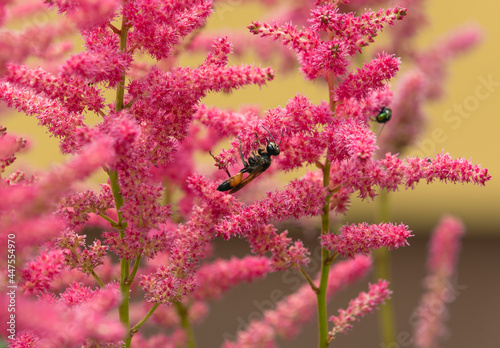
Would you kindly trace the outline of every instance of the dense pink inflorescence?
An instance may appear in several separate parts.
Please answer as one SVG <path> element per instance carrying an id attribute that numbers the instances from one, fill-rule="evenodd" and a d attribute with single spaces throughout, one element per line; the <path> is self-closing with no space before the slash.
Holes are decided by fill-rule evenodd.
<path id="1" fill-rule="evenodd" d="M 253 320 L 244 331 L 238 332 L 237 338 L 236 342 L 225 341 L 224 348 L 237 347 L 254 347 L 256 343 L 260 346 L 270 347 L 274 346 L 277 337 L 288 338 L 296 336 L 301 330 L 303 324 L 309 321 L 314 312 L 315 305 L 317 300 L 316 295 L 309 285 L 303 285 L 294 292 L 278 302 L 275 309 L 269 309 L 264 312 L 262 320 Z M 327 299 L 331 298 L 343 288 L 354 283 L 358 280 L 366 275 L 370 269 L 372 264 L 371 258 L 359 255 L 352 260 L 340 262 L 333 267 L 330 272 L 327 291 Z M 291 281 L 290 277 L 287 277 L 287 281 Z"/>
<path id="2" fill-rule="evenodd" d="M 352 327 L 352 322 L 359 321 L 359 318 L 364 316 L 374 310 L 387 299 L 390 298 L 392 291 L 388 289 L 388 282 L 384 280 L 380 280 L 375 284 L 370 284 L 368 292 L 361 292 L 356 299 L 351 300 L 347 309 L 340 309 L 338 316 L 333 316 L 328 319 L 334 323 L 334 328 L 329 333 L 329 340 L 333 339 L 337 333 L 344 333 Z"/>
<path id="3" fill-rule="evenodd" d="M 408 226 L 402 224 L 396 225 L 385 223 L 374 225 L 370 225 L 366 223 L 362 223 L 357 225 L 345 225 L 340 228 L 339 234 L 328 234 L 321 236 L 321 245 L 325 248 L 340 254 L 342 256 L 351 258 L 358 254 L 367 254 L 372 250 L 385 247 L 390 249 L 408 245 L 407 238 L 412 236 Z"/>
<path id="4" fill-rule="evenodd" d="M 199 300 L 213 298 L 218 298 L 231 287 L 244 281 L 249 282 L 267 275 L 271 270 L 271 264 L 268 258 L 248 256 L 242 259 L 233 258 L 227 261 L 223 260 L 219 260 L 204 266 L 199 269 L 196 274 L 196 282 L 198 287 L 193 294 L 194 298 Z"/>

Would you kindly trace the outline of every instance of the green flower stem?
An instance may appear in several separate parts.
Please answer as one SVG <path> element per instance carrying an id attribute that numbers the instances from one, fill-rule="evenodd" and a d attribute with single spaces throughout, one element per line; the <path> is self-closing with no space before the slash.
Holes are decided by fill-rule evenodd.
<path id="1" fill-rule="evenodd" d="M 178 314 L 181 319 L 181 325 L 184 330 L 186 334 L 187 340 L 187 347 L 190 348 L 195 348 L 196 346 L 194 332 L 188 317 L 188 308 L 180 302 L 175 302 L 176 309 Z"/>
<path id="2" fill-rule="evenodd" d="M 124 326 L 126 331 L 126 336 L 124 339 L 124 347 L 129 348 L 131 347 L 131 341 L 130 328 L 129 307 L 129 303 L 130 285 L 126 281 L 129 275 L 129 261 L 123 257 L 120 262 L 121 267 L 120 282 L 120 300 L 119 311 L 120 321 Z"/>
<path id="3" fill-rule="evenodd" d="M 103 288 L 106 286 L 104 284 L 98 275 L 92 270 L 91 273 L 90 273 L 102 289 Z"/>
<path id="4" fill-rule="evenodd" d="M 396 340 L 396 334 L 394 308 L 392 300 L 388 299 L 385 304 L 381 305 L 378 313 L 380 333 L 385 346 L 391 346 Z M 373 251 L 374 263 L 374 279 L 375 283 L 379 279 L 391 280 L 391 260 L 389 251 L 386 247 Z M 379 196 L 379 218 L 380 222 L 388 222 L 390 219 L 390 205 L 388 193 L 383 190 Z"/>
<path id="5" fill-rule="evenodd" d="M 105 215 L 99 215 L 100 217 L 109 222 L 111 226 L 115 227 L 117 224 L 118 223 L 111 218 Z"/>
<path id="6" fill-rule="evenodd" d="M 299 267 L 299 270 L 300 272 L 309 284 L 314 292 L 317 293 L 319 292 L 319 290 L 317 286 L 315 285 L 313 281 L 307 273 L 302 267 Z"/>
<path id="7" fill-rule="evenodd" d="M 116 93 L 116 111 L 121 111 L 124 106 L 124 96 L 126 76 L 125 70 L 122 75 L 122 81 L 118 85 Z M 129 28 L 126 24 L 128 18 L 124 17 L 122 19 L 122 25 L 120 31 L 120 50 L 126 53 L 127 49 L 127 37 Z"/>
<path id="8" fill-rule="evenodd" d="M 121 194 L 121 190 L 118 181 L 118 171 L 109 170 L 108 175 L 110 180 L 110 184 L 114 199 L 115 203 L 115 207 L 117 212 L 118 217 L 118 221 L 114 227 L 118 228 L 120 234 L 120 238 L 124 238 L 124 232 L 126 225 L 123 221 L 123 217 L 121 212 L 121 208 L 124 204 L 122 195 Z"/>
<path id="9" fill-rule="evenodd" d="M 131 273 L 127 279 L 126 278 L 126 283 L 130 284 L 128 285 L 132 284 L 133 281 L 137 272 L 142 258 L 139 254 L 136 258 L 133 269 Z"/>
<path id="10" fill-rule="evenodd" d="M 328 330 L 327 311 L 326 292 L 328 281 L 330 267 L 332 260 L 329 251 L 323 248 L 322 249 L 322 258 L 320 276 L 320 282 L 317 293 L 318 316 L 319 338 L 319 348 L 326 348 L 328 345 Z M 325 200 L 325 204 L 323 208 L 322 220 L 321 235 L 329 234 L 330 224 L 329 212 L 330 210 L 330 195 L 329 193 Z M 329 176 L 331 166 L 327 159 L 322 169 L 323 173 L 323 183 L 324 187 L 329 187 L 330 180 Z"/>
<path id="11" fill-rule="evenodd" d="M 156 303 L 140 321 L 130 329 L 130 336 L 133 336 L 139 329 L 149 318 L 158 307 L 159 305 L 160 304 Z"/>
<path id="12" fill-rule="evenodd" d="M 129 303 L 131 281 L 129 283 L 130 268 L 129 259 L 122 258 L 120 261 L 121 270 L 120 275 L 120 299 L 119 312 L 120 322 L 124 325 L 126 334 L 124 341 L 124 347 L 130 348 L 132 336 L 130 332 Z M 125 234 L 126 224 L 123 220 L 121 209 L 123 206 L 123 199 L 119 184 L 117 171 L 109 170 L 108 173 L 110 179 L 111 187 L 115 202 L 118 218 L 117 228 L 119 232 L 120 238 L 124 238 Z M 125 70 L 122 75 L 122 79 L 117 88 L 116 93 L 116 111 L 122 111 L 124 104 L 124 98 L 126 75 Z M 120 50 L 124 52 L 127 50 L 127 40 L 128 28 L 126 24 L 127 19 L 123 16 L 121 28 L 119 32 L 120 40 Z M 137 258 L 135 263 L 138 265 Z"/>

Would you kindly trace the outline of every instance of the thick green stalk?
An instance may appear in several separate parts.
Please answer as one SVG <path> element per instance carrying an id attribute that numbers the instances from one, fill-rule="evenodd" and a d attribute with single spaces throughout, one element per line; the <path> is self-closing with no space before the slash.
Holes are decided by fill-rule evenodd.
<path id="1" fill-rule="evenodd" d="M 396 340 L 396 334 L 394 308 L 392 300 L 386 300 L 385 304 L 381 305 L 380 309 L 378 313 L 380 333 L 385 346 L 391 346 Z M 374 261 L 374 266 L 375 270 L 374 274 L 375 282 L 379 279 L 391 280 L 391 260 L 389 251 L 386 247 L 373 251 Z M 390 219 L 390 205 L 388 193 L 383 190 L 379 196 L 379 222 L 388 222 Z"/>
<path id="2" fill-rule="evenodd" d="M 129 259 L 122 258 L 120 261 L 121 270 L 120 275 L 120 297 L 119 314 L 121 323 L 124 325 L 126 335 L 124 339 L 124 347 L 129 348 L 131 347 L 131 341 L 132 337 L 130 331 L 129 304 L 130 288 L 131 282 L 129 281 L 130 269 Z M 120 189 L 118 179 L 118 173 L 109 169 L 108 174 L 110 179 L 112 192 L 115 200 L 115 204 L 118 216 L 118 220 L 117 227 L 119 231 L 120 238 L 124 238 L 124 236 L 126 225 L 123 221 L 122 215 L 120 211 L 123 204 L 123 198 Z M 116 111 L 120 111 L 123 109 L 126 74 L 124 70 L 121 81 L 118 85 L 116 92 Z M 127 47 L 127 38 L 128 28 L 126 24 L 127 20 L 124 16 L 122 19 L 122 25 L 119 32 L 120 38 L 120 50 L 126 51 Z"/>
<path id="3" fill-rule="evenodd" d="M 120 297 L 119 314 L 121 323 L 125 326 L 126 337 L 124 339 L 124 347 L 129 348 L 131 347 L 131 339 L 132 337 L 130 333 L 129 305 L 130 284 L 125 280 L 128 278 L 129 272 L 129 261 L 123 257 L 120 262 L 121 267 L 120 282 Z"/>
<path id="4" fill-rule="evenodd" d="M 130 348 L 131 346 L 130 324 L 129 315 L 129 295 L 131 282 L 128 281 L 130 272 L 129 269 L 130 268 L 128 259 L 122 258 L 120 261 L 121 270 L 120 275 L 120 298 L 119 313 L 120 321 L 125 327 L 126 336 L 124 339 L 125 347 Z M 118 179 L 118 173 L 109 169 L 108 173 L 110 180 L 111 187 L 114 198 L 116 209 L 118 213 L 118 221 L 116 227 L 119 232 L 120 238 L 124 238 L 126 223 L 123 222 L 122 215 L 120 210 L 123 205 L 123 198 L 121 194 Z"/>
<path id="5" fill-rule="evenodd" d="M 319 336 L 319 348 L 326 348 L 328 345 L 328 324 L 327 311 L 326 292 L 328 281 L 330 266 L 331 262 L 330 257 L 330 252 L 322 247 L 322 259 L 320 275 L 320 282 L 317 293 L 318 318 Z M 329 234 L 330 224 L 329 214 L 330 208 L 330 193 L 326 198 L 325 205 L 323 209 L 321 235 Z M 327 159 L 326 162 L 322 169 L 323 171 L 323 183 L 324 187 L 328 187 L 329 185 L 330 164 Z"/>
<path id="6" fill-rule="evenodd" d="M 116 93 L 116 108 L 115 106 L 116 111 L 122 111 L 124 104 L 124 96 L 126 76 L 126 72 L 124 70 L 121 81 L 118 85 Z M 122 25 L 120 31 L 120 50 L 126 53 L 127 47 L 127 41 L 128 27 L 126 24 L 127 20 L 124 16 L 122 19 Z"/>
<path id="7" fill-rule="evenodd" d="M 188 317 L 188 310 L 186 306 L 185 306 L 180 302 L 175 302 L 176 309 L 178 314 L 181 319 L 181 325 L 184 330 L 186 334 L 187 340 L 187 347 L 190 348 L 195 348 L 196 346 L 195 337 L 194 332 Z"/>
<path id="8" fill-rule="evenodd" d="M 333 261 L 328 250 L 322 247 L 321 256 L 320 284 L 316 293 L 317 297 L 318 315 L 319 341 L 319 348 L 327 348 L 329 343 L 328 340 L 328 323 L 327 310 L 326 291 L 327 287 L 331 262 Z M 329 215 L 330 211 L 330 204 L 331 192 L 325 197 L 325 204 L 323 208 L 322 219 L 321 235 L 327 235 L 330 231 L 330 219 Z M 330 183 L 330 173 L 331 165 L 328 159 L 328 152 L 325 157 L 325 164 L 320 166 L 323 172 L 323 186 L 327 189 L 329 189 Z M 327 80 L 330 106 L 330 110 L 334 115 L 335 111 L 335 102 L 333 96 L 335 78 L 331 73 Z M 330 38 L 332 36 L 330 32 Z"/>

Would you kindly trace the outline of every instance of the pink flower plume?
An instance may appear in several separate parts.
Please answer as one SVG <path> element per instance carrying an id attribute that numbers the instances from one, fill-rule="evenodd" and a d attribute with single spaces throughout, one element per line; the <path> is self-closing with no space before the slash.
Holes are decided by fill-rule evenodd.
<path id="1" fill-rule="evenodd" d="M 314 315 L 317 299 L 316 295 L 308 283 L 302 286 L 294 293 L 286 297 L 276 304 L 276 308 L 267 310 L 263 314 L 263 320 L 253 320 L 244 331 L 238 332 L 237 338 L 236 342 L 225 341 L 223 347 L 225 348 L 248 347 L 253 347 L 257 344 L 263 347 L 274 347 L 276 338 L 290 339 L 296 336 L 300 332 L 303 325 Z M 354 283 L 366 275 L 371 268 L 372 262 L 370 257 L 358 255 L 353 260 L 343 261 L 334 265 L 330 271 L 329 275 L 327 293 L 327 299 L 330 299 L 342 289 Z"/>
<path id="2" fill-rule="evenodd" d="M 432 235 L 429 247 L 429 253 L 427 266 L 428 270 L 428 275 L 425 281 L 425 286 L 426 290 L 423 295 L 419 306 L 415 312 L 417 319 L 414 335 L 415 346 L 421 348 L 426 348 L 435 347 L 447 332 L 445 321 L 448 315 L 446 304 L 454 300 L 455 296 L 455 287 L 453 279 L 456 272 L 456 265 L 461 243 L 461 238 L 465 231 L 463 223 L 458 219 L 451 216 L 445 216 L 441 220 Z"/>
<path id="3" fill-rule="evenodd" d="M 90 26 L 99 24 L 112 18 L 116 9 L 121 5 L 121 0 L 45 0 L 44 2 L 52 6 L 57 6 L 60 13 L 64 13 L 81 28 L 85 28 Z"/>
<path id="4" fill-rule="evenodd" d="M 23 270 L 22 276 L 23 280 L 23 288 L 26 293 L 36 294 L 40 294 L 50 289 L 50 284 L 53 280 L 56 277 L 61 273 L 64 268 L 64 256 L 62 250 L 55 249 L 48 252 L 44 251 L 34 260 L 28 262 Z"/>
<path id="5" fill-rule="evenodd" d="M 351 258 L 358 254 L 367 254 L 372 250 L 377 249 L 382 247 L 386 247 L 390 249 L 408 245 L 407 238 L 413 235 L 405 224 L 395 225 L 387 223 L 383 223 L 376 225 L 370 225 L 366 223 L 362 223 L 357 225 L 344 225 L 340 230 L 340 234 L 328 234 L 321 236 L 321 245 L 325 248 L 338 253 L 342 256 Z"/>
<path id="6" fill-rule="evenodd" d="M 336 96 L 336 100 L 341 101 L 345 99 L 353 98 L 358 100 L 366 97 L 370 91 L 382 89 L 384 85 L 383 82 L 389 80 L 394 77 L 399 69 L 400 59 L 394 56 L 383 53 L 374 58 L 371 62 L 364 64 L 362 68 L 351 74 L 336 88 L 335 92 Z"/>
<path id="7" fill-rule="evenodd" d="M 271 264 L 268 258 L 261 257 L 248 256 L 240 259 L 234 257 L 229 260 L 219 260 L 201 267 L 197 272 L 195 276 L 197 287 L 193 294 L 194 299 L 203 300 L 214 298 L 218 298 L 231 287 L 241 283 L 244 281 L 249 282 L 259 278 L 264 277 L 271 271 Z"/>
<path id="8" fill-rule="evenodd" d="M 388 282 L 384 280 L 380 280 L 375 284 L 369 284 L 369 292 L 361 292 L 356 299 L 351 300 L 347 309 L 340 309 L 338 316 L 331 316 L 329 320 L 334 323 L 334 328 L 329 333 L 329 341 L 333 340 L 337 333 L 346 333 L 352 326 L 351 322 L 359 321 L 359 318 L 364 316 L 369 313 L 373 312 L 377 307 L 387 299 L 390 298 L 392 291 L 388 289 Z"/>

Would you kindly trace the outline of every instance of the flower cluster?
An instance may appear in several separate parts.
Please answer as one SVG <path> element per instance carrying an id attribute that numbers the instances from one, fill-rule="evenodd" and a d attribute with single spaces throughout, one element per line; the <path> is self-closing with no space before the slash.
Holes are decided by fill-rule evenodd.
<path id="1" fill-rule="evenodd" d="M 421 302 L 415 313 L 418 319 L 416 323 L 414 336 L 415 340 L 415 346 L 423 348 L 432 347 L 436 345 L 439 339 L 443 337 L 447 332 L 444 321 L 447 317 L 446 303 L 454 300 L 454 278 L 456 265 L 458 256 L 460 250 L 461 238 L 465 231 L 463 224 L 460 220 L 451 216 L 444 216 L 434 231 L 429 247 L 428 270 L 428 276 L 425 282 L 425 286 L 426 290 L 422 297 Z"/>
<path id="2" fill-rule="evenodd" d="M 310 320 L 316 302 L 316 298 L 315 294 L 308 285 L 304 285 L 291 295 L 288 296 L 277 304 L 276 309 L 264 311 L 263 320 L 255 320 L 250 323 L 247 329 L 238 333 L 236 342 L 225 341 L 224 348 L 240 347 L 273 346 L 277 336 L 288 339 L 297 335 L 300 331 L 303 324 Z M 370 257 L 364 256 L 356 256 L 353 260 L 343 261 L 333 266 L 329 276 L 327 292 L 327 297 L 330 298 L 336 295 L 339 291 L 366 276 L 372 265 L 372 261 Z"/>
<path id="3" fill-rule="evenodd" d="M 368 293 L 362 292 L 355 299 L 350 301 L 349 306 L 346 310 L 340 308 L 338 316 L 332 316 L 329 320 L 333 322 L 335 326 L 329 333 L 329 340 L 332 341 L 337 333 L 344 333 L 352 327 L 351 322 L 359 320 L 359 317 L 362 317 L 368 313 L 372 312 L 375 308 L 389 298 L 392 292 L 388 288 L 388 281 L 380 280 L 375 284 L 370 284 Z"/>
<path id="4" fill-rule="evenodd" d="M 366 254 L 371 250 L 377 249 L 382 247 L 386 247 L 390 249 L 397 248 L 401 246 L 408 245 L 407 238 L 411 236 L 411 231 L 408 230 L 408 226 L 401 224 L 398 226 L 391 224 L 370 225 L 366 223 L 362 223 L 358 225 L 346 225 L 341 228 L 338 234 L 331 234 L 323 235 L 321 239 L 321 245 L 328 250 L 334 251 L 344 257 L 353 257 L 357 254 Z"/>

